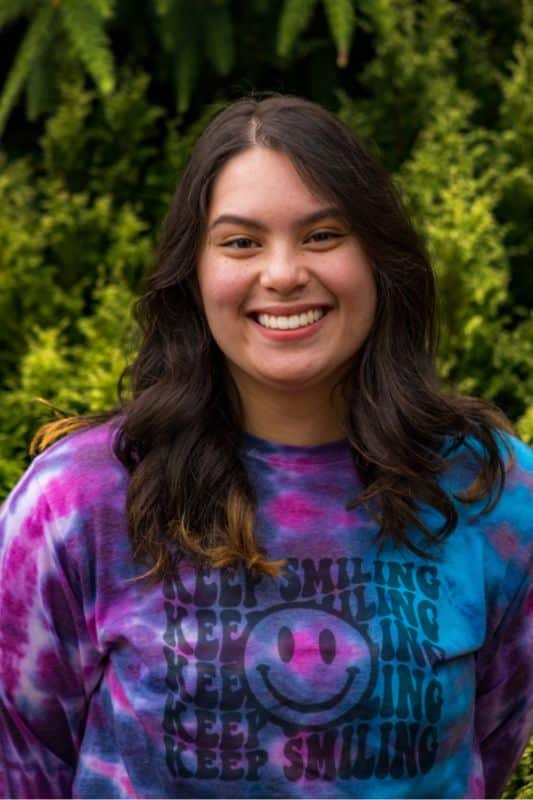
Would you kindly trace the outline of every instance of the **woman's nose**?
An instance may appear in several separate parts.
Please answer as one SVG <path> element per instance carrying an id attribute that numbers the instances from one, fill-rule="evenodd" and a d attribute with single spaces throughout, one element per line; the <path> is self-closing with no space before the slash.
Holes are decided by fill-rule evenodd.
<path id="1" fill-rule="evenodd" d="M 266 254 L 260 278 L 260 283 L 263 288 L 272 290 L 282 294 L 288 294 L 299 288 L 303 288 L 309 281 L 309 271 L 303 260 L 304 255 L 285 250 L 274 253 Z"/>

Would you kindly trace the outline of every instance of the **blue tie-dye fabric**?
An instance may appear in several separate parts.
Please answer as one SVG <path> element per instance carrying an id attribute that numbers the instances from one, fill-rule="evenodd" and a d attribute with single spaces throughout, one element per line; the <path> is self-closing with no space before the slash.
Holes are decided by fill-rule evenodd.
<path id="1" fill-rule="evenodd" d="M 231 569 L 197 571 L 187 562 L 176 578 L 152 587 L 140 578 L 145 568 L 133 564 L 125 519 L 126 472 L 113 455 L 109 425 L 68 436 L 36 460 L 3 506 L 0 521 L 0 663 L 1 743 L 0 794 L 10 797 L 496 797 L 526 744 L 531 727 L 533 597 L 530 570 L 533 529 L 533 454 L 524 444 L 511 440 L 516 456 L 502 499 L 488 515 L 472 520 L 477 507 L 458 505 L 459 526 L 428 560 L 391 545 L 376 549 L 376 528 L 363 510 L 345 510 L 359 485 L 346 442 L 306 448 L 283 447 L 247 436 L 243 454 L 258 500 L 257 538 L 271 559 L 288 558 L 281 578 L 266 578 Z M 466 451 L 443 479 L 450 492 L 470 485 L 473 461 Z M 435 511 L 425 510 L 426 523 L 435 528 L 441 520 Z"/>

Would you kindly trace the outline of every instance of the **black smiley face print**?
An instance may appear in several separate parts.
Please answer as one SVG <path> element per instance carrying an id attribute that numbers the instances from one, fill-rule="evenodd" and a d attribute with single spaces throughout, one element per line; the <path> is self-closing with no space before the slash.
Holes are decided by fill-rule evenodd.
<path id="1" fill-rule="evenodd" d="M 335 723 L 352 711 L 369 691 L 375 679 L 374 659 L 369 641 L 363 632 L 336 614 L 309 604 L 294 604 L 275 608 L 255 622 L 249 630 L 244 653 L 244 666 L 249 689 L 265 712 L 281 724 L 290 724 L 305 728 L 314 728 Z"/>

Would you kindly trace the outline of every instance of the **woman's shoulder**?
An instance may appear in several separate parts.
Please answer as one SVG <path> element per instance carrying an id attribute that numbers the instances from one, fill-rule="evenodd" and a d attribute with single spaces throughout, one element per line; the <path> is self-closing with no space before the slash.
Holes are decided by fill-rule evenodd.
<path id="1" fill-rule="evenodd" d="M 502 538 L 510 544 L 513 537 L 517 545 L 524 548 L 524 555 L 529 554 L 529 563 L 533 557 L 533 449 L 517 438 L 509 434 L 502 434 L 502 445 L 500 450 L 506 465 L 506 471 L 502 491 L 489 516 L 491 530 L 501 533 L 499 540 L 501 546 Z"/>
<path id="2" fill-rule="evenodd" d="M 506 434 L 503 439 L 511 456 L 506 476 L 505 486 L 508 493 L 512 495 L 521 495 L 526 501 L 529 497 L 528 511 L 529 517 L 533 521 L 533 515 L 531 512 L 533 508 L 533 449 L 525 443 L 513 436 Z"/>
<path id="3" fill-rule="evenodd" d="M 484 545 L 484 560 L 488 575 L 493 577 L 497 592 L 506 596 L 514 594 L 523 583 L 531 580 L 531 566 L 533 559 L 533 450 L 525 443 L 509 433 L 498 433 L 498 449 L 505 465 L 505 474 L 501 492 L 494 489 L 489 505 L 485 499 L 463 507 L 463 518 L 482 538 Z M 481 446 L 477 441 L 470 444 L 470 454 Z"/>
<path id="4" fill-rule="evenodd" d="M 533 473 L 533 448 L 514 435 L 504 431 L 498 431 L 496 435 L 500 453 L 505 457 L 511 455 L 518 469 L 526 472 L 530 474 Z"/>
<path id="5" fill-rule="evenodd" d="M 46 471 L 69 470 L 73 469 L 97 475 L 109 470 L 124 469 L 115 452 L 115 443 L 120 431 L 120 418 L 114 417 L 104 423 L 92 424 L 82 427 L 63 437 L 48 447 L 33 460 L 32 466 L 40 472 Z"/>
<path id="6" fill-rule="evenodd" d="M 58 440 L 35 458 L 5 501 L 4 508 L 13 513 L 18 509 L 47 508 L 50 515 L 63 517 L 76 511 L 109 502 L 116 503 L 124 499 L 129 474 L 114 453 L 114 444 L 120 428 L 119 420 L 113 419 L 105 423 L 84 427 Z"/>
<path id="7" fill-rule="evenodd" d="M 498 451 L 504 465 L 505 471 L 504 489 L 502 495 L 503 499 L 514 492 L 533 493 L 533 449 L 528 445 L 515 436 L 504 431 L 493 431 Z M 478 474 L 481 460 L 487 457 L 487 451 L 485 445 L 477 438 L 473 436 L 467 436 L 458 444 L 451 441 L 445 455 L 449 463 L 447 477 L 462 488 Z"/>
<path id="8" fill-rule="evenodd" d="M 481 457 L 485 456 L 483 444 L 475 437 L 465 439 L 460 445 L 449 451 L 449 467 L 442 480 L 443 487 L 456 506 L 458 514 L 458 524 L 448 543 L 450 547 L 460 549 L 463 542 L 466 552 L 479 547 L 484 554 L 483 561 L 494 573 L 499 584 L 505 572 L 508 586 L 515 581 L 510 581 L 507 573 L 515 571 L 515 580 L 520 580 L 528 573 L 533 556 L 533 449 L 511 434 L 497 431 L 496 435 L 499 453 L 504 467 L 503 482 L 496 480 L 489 494 L 474 501 L 463 502 L 460 495 L 472 486 L 479 474 Z"/>

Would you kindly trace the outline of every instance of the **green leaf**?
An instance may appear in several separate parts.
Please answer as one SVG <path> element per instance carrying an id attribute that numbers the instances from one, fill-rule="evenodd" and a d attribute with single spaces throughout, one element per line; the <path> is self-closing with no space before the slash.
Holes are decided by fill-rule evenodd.
<path id="1" fill-rule="evenodd" d="M 160 19 L 159 28 L 159 36 L 165 50 L 174 56 L 182 46 L 187 46 L 190 35 L 197 41 L 199 32 L 200 18 L 195 7 L 191 7 L 186 0 L 158 0 L 155 8 Z"/>
<path id="2" fill-rule="evenodd" d="M 4 27 L 18 17 L 28 12 L 35 4 L 34 0 L 0 0 L 0 28 Z"/>
<path id="3" fill-rule="evenodd" d="M 174 53 L 176 92 L 178 113 L 183 113 L 188 109 L 192 92 L 198 76 L 202 55 L 201 29 L 202 21 L 199 7 L 195 4 L 191 4 L 186 0 L 174 0 L 172 8 L 167 18 L 169 25 L 169 34 L 172 38 L 171 49 Z"/>
<path id="4" fill-rule="evenodd" d="M 212 4 L 203 19 L 207 50 L 207 56 L 213 65 L 218 75 L 225 76 L 232 70 L 234 62 L 234 30 L 229 8 L 226 3 L 219 0 Z"/>
<path id="5" fill-rule="evenodd" d="M 193 40 L 189 40 L 188 42 L 180 47 L 176 62 L 177 109 L 179 113 L 184 113 L 189 106 L 191 95 L 199 69 L 199 51 Z"/>
<path id="6" fill-rule="evenodd" d="M 105 95 L 109 94 L 114 90 L 115 78 L 113 60 L 109 40 L 105 31 L 101 14 L 98 8 L 89 0 L 69 0 L 61 4 L 60 9 L 65 29 L 80 59 L 100 90 Z"/>
<path id="7" fill-rule="evenodd" d="M 114 16 L 115 12 L 115 0 L 90 0 L 91 4 L 92 4 L 99 15 L 103 19 L 110 19 Z"/>
<path id="8" fill-rule="evenodd" d="M 50 50 L 50 41 L 52 37 L 49 36 L 48 46 L 43 47 L 42 51 L 31 68 L 26 85 L 26 115 L 30 121 L 34 121 L 43 113 L 50 110 L 53 99 L 55 95 L 55 71 L 53 61 L 49 58 Z"/>
<path id="9" fill-rule="evenodd" d="M 340 67 L 347 67 L 350 47 L 355 27 L 356 20 L 352 0 L 323 0 L 324 5 L 330 29 L 337 47 L 337 65 Z"/>
<path id="10" fill-rule="evenodd" d="M 533 796 L 533 738 L 531 738 L 526 748 L 519 764 L 507 784 L 501 796 L 506 800 L 527 800 Z M 533 406 L 526 415 L 527 419 L 526 425 L 529 424 L 530 437 L 524 440 L 531 443 L 533 440 Z"/>
<path id="11" fill-rule="evenodd" d="M 57 177 L 71 174 L 82 165 L 83 154 L 87 147 L 87 141 L 90 129 L 89 118 L 92 108 L 95 92 L 87 90 L 81 75 L 68 81 L 66 79 L 59 84 L 59 102 L 50 117 L 46 120 L 44 135 L 41 140 L 41 145 L 43 156 L 43 166 L 51 176 Z"/>
<path id="12" fill-rule="evenodd" d="M 312 16 L 317 0 L 285 0 L 279 23 L 277 42 L 277 51 L 279 56 L 283 57 L 287 57 L 290 53 L 296 40 L 304 32 L 308 25 Z"/>
<path id="13" fill-rule="evenodd" d="M 514 46 L 514 58 L 511 64 L 511 73 L 502 83 L 504 98 L 501 108 L 502 120 L 507 129 L 507 135 L 505 141 L 506 148 L 521 160 L 533 165 L 533 140 L 532 136 L 533 114 L 533 1 L 523 3 L 523 16 L 520 34 L 520 38 Z"/>
<path id="14" fill-rule="evenodd" d="M 199 5 L 190 3 L 186 0 L 159 0 L 156 9 L 160 17 L 160 39 L 166 52 L 170 54 L 170 58 L 174 69 L 174 78 L 176 93 L 176 106 L 179 113 L 184 113 L 189 107 L 190 99 L 198 74 L 203 52 L 201 36 L 203 27 L 205 23 L 200 12 Z"/>
<path id="15" fill-rule="evenodd" d="M 172 5 L 170 0 L 155 0 L 155 10 L 157 15 L 162 18 L 166 17 L 170 13 Z"/>
<path id="16" fill-rule="evenodd" d="M 13 65 L 4 86 L 0 102 L 0 137 L 3 132 L 9 115 L 19 95 L 33 65 L 46 45 L 54 22 L 55 8 L 50 4 L 45 4 L 40 9 L 31 23 L 19 48 Z"/>

